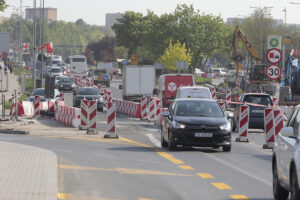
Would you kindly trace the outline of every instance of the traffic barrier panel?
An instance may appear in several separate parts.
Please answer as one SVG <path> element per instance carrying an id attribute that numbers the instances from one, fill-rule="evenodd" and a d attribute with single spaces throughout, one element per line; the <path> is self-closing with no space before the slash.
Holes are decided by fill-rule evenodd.
<path id="1" fill-rule="evenodd" d="M 274 128 L 274 116 L 273 109 L 269 108 L 265 108 L 264 113 L 264 128 L 266 136 L 265 141 L 266 139 L 266 143 L 263 146 L 264 149 L 271 148 L 273 148 L 274 144 L 274 133 L 275 129 Z"/>
<path id="2" fill-rule="evenodd" d="M 278 98 L 277 97 L 273 97 L 272 102 L 273 100 L 273 105 L 274 107 L 278 107 Z"/>
<path id="3" fill-rule="evenodd" d="M 89 115 L 88 117 L 89 113 L 89 104 L 88 100 L 84 99 L 82 100 L 81 101 L 81 105 L 80 110 L 81 108 L 80 118 L 81 120 L 80 127 L 87 127 L 88 123 Z"/>
<path id="4" fill-rule="evenodd" d="M 40 96 L 35 96 L 34 99 L 33 103 L 34 107 L 34 115 L 36 116 L 40 115 Z"/>
<path id="5" fill-rule="evenodd" d="M 91 129 L 95 129 L 97 128 L 96 123 L 97 106 L 97 101 L 92 101 L 94 100 L 90 101 L 89 102 L 89 128 Z"/>
<path id="6" fill-rule="evenodd" d="M 149 99 L 148 110 L 148 120 L 155 120 L 155 111 L 156 113 L 155 106 L 155 99 L 154 97 L 150 97 Z"/>
<path id="7" fill-rule="evenodd" d="M 143 119 L 147 118 L 147 99 L 144 95 L 141 99 L 141 118 Z"/>
<path id="8" fill-rule="evenodd" d="M 116 128 L 115 124 L 116 120 L 116 109 L 115 104 L 114 104 L 111 102 L 108 103 L 107 118 L 107 124 L 108 130 L 106 131 L 110 133 L 114 133 L 116 132 Z"/>
<path id="9" fill-rule="evenodd" d="M 212 99 L 216 99 L 216 91 L 215 87 L 212 87 L 211 89 Z"/>
<path id="10" fill-rule="evenodd" d="M 220 106 L 224 113 L 225 113 L 226 109 L 225 102 L 218 102 Z"/>
<path id="11" fill-rule="evenodd" d="M 229 107 L 231 106 L 231 91 L 232 90 L 228 89 L 226 91 L 226 106 Z"/>
<path id="12" fill-rule="evenodd" d="M 239 137 L 236 138 L 236 141 L 239 142 L 249 142 L 248 138 L 248 134 L 249 118 L 249 106 L 245 105 L 241 105 L 243 106 L 240 106 L 239 120 L 238 129 Z"/>
<path id="13" fill-rule="evenodd" d="M 60 93 L 59 97 L 60 95 L 60 101 L 64 101 L 64 93 Z"/>
<path id="14" fill-rule="evenodd" d="M 275 137 L 274 135 L 275 139 L 276 139 L 279 133 L 280 132 L 284 125 L 284 118 L 282 113 L 279 109 L 275 109 L 274 112 L 274 119 L 275 133 Z"/>

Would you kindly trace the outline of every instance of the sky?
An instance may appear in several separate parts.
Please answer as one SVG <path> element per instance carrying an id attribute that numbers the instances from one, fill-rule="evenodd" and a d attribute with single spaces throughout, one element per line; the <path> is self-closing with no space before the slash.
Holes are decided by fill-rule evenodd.
<path id="1" fill-rule="evenodd" d="M 161 14 L 173 12 L 178 4 L 193 4 L 194 8 L 199 10 L 207 14 L 219 15 L 223 18 L 225 22 L 228 17 L 240 17 L 238 18 L 248 17 L 254 11 L 254 7 L 262 8 L 267 7 L 272 7 L 271 10 L 272 17 L 276 19 L 284 19 L 284 7 L 287 11 L 287 23 L 296 24 L 300 24 L 300 4 L 300 0 L 105 0 L 45 0 L 45 7 L 57 8 L 58 14 L 58 20 L 75 22 L 77 19 L 81 18 L 89 24 L 98 25 L 105 25 L 105 14 L 108 13 L 124 12 L 129 10 L 144 13 L 150 10 L 159 15 Z M 9 7 L 5 12 L 0 12 L 0 16 L 9 17 L 12 13 L 17 11 L 13 7 Z M 20 7 L 20 0 L 6 0 L 7 4 L 16 7 Z M 33 0 L 23 0 L 23 6 L 33 7 Z M 39 8 L 40 0 L 36 0 Z M 289 2 L 295 2 L 299 4 L 292 4 Z"/>

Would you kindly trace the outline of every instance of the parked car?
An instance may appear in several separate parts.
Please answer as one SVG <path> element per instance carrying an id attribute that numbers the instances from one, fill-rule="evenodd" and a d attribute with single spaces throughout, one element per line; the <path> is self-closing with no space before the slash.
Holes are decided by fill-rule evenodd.
<path id="1" fill-rule="evenodd" d="M 217 148 L 222 147 L 225 152 L 231 151 L 231 126 L 224 113 L 216 101 L 207 99 L 175 99 L 171 104 L 168 112 L 163 112 L 163 121 L 161 129 L 161 147 L 167 147 L 171 151 L 176 149 L 177 145 L 187 146 L 210 147 Z"/>
<path id="2" fill-rule="evenodd" d="M 75 98 L 74 103 L 75 107 L 80 107 L 81 103 L 81 100 L 85 99 L 90 100 L 96 100 L 97 102 L 97 110 L 99 111 L 103 111 L 104 104 L 104 100 L 102 95 L 99 92 L 98 88 L 92 87 L 82 87 L 77 89 Z"/>
<path id="3" fill-rule="evenodd" d="M 212 99 L 212 96 L 210 91 L 209 88 L 205 87 L 193 86 L 187 86 L 183 87 L 179 87 L 176 94 L 176 99 L 181 98 L 199 98 Z"/>
<path id="4" fill-rule="evenodd" d="M 59 87 L 58 82 L 63 78 L 67 76 L 56 76 L 55 79 L 55 87 L 58 88 Z"/>
<path id="5" fill-rule="evenodd" d="M 204 72 L 200 69 L 196 68 L 195 71 L 195 76 L 201 76 L 206 72 Z"/>
<path id="6" fill-rule="evenodd" d="M 300 106 L 297 106 L 292 115 L 286 126 L 282 129 L 278 135 L 277 139 L 275 141 L 272 160 L 273 182 L 273 192 L 275 200 L 284 200 L 288 199 L 289 193 L 291 193 L 291 200 L 300 200 L 300 189 L 299 185 L 300 177 L 300 155 L 299 157 L 300 148 L 299 144 L 300 138 L 299 130 L 300 118 Z"/>
<path id="7" fill-rule="evenodd" d="M 266 108 L 262 106 L 273 106 L 273 103 L 270 95 L 269 94 L 255 93 L 245 93 L 240 96 L 238 102 L 243 103 L 247 102 L 248 103 L 263 105 L 261 106 L 249 105 L 249 128 L 262 129 L 264 129 L 264 108 Z M 237 129 L 239 119 L 240 105 L 234 104 L 235 106 L 233 114 L 232 125 L 232 129 L 235 130 Z"/>
<path id="8" fill-rule="evenodd" d="M 74 82 L 73 78 L 69 77 L 62 77 L 58 82 L 58 89 L 61 91 L 75 91 L 76 89 L 76 84 Z"/>
<path id="9" fill-rule="evenodd" d="M 27 99 L 27 101 L 33 102 L 35 97 L 36 96 L 40 96 L 40 101 L 43 102 L 48 101 L 46 100 L 51 100 L 53 99 L 49 99 L 45 98 L 45 88 L 36 88 L 32 93 Z M 60 90 L 55 89 L 54 92 L 54 99 L 55 101 L 59 99 L 60 92 L 58 91 Z"/>

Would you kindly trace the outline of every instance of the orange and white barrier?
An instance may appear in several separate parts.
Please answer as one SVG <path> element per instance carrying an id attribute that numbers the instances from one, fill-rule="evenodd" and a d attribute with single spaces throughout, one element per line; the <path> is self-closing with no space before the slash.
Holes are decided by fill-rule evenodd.
<path id="1" fill-rule="evenodd" d="M 34 99 L 33 103 L 34 109 L 34 115 L 36 116 L 40 115 L 40 96 L 35 96 Z"/>
<path id="2" fill-rule="evenodd" d="M 229 107 L 231 106 L 231 91 L 232 90 L 228 89 L 226 91 L 226 98 L 225 96 L 226 100 L 226 106 Z"/>
<path id="3" fill-rule="evenodd" d="M 212 99 L 216 99 L 216 91 L 215 87 L 212 87 L 211 90 Z"/>
<path id="4" fill-rule="evenodd" d="M 273 109 L 269 108 L 265 108 L 264 113 L 264 128 L 266 135 L 266 142 L 263 146 L 264 149 L 271 148 L 273 148 L 274 144 L 274 131 L 275 133 L 274 124 L 274 116 Z"/>
<path id="5" fill-rule="evenodd" d="M 89 101 L 89 128 L 92 129 L 96 129 L 97 127 L 96 123 L 97 119 L 96 121 L 97 107 L 97 101 L 91 100 L 93 101 Z"/>
<path id="6" fill-rule="evenodd" d="M 243 106 L 240 106 L 239 120 L 239 124 L 238 129 L 239 137 L 237 138 L 236 139 L 237 142 L 249 142 L 248 137 L 249 118 L 249 106 L 245 105 L 241 105 Z"/>

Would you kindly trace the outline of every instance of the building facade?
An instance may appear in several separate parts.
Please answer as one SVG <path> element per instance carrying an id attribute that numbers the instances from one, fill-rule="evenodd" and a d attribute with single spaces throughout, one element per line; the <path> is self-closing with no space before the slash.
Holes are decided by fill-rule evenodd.
<path id="1" fill-rule="evenodd" d="M 124 13 L 107 13 L 106 16 L 106 22 L 105 26 L 109 28 L 110 28 L 114 25 L 112 24 L 118 23 L 118 19 L 123 17 Z"/>
<path id="2" fill-rule="evenodd" d="M 57 8 L 44 8 L 44 18 L 49 20 L 56 21 L 57 19 Z M 33 19 L 34 17 L 34 8 L 26 8 L 25 15 L 25 19 Z M 36 8 L 36 16 L 40 18 L 41 10 L 40 8 Z"/>

